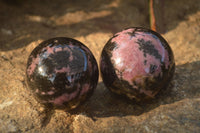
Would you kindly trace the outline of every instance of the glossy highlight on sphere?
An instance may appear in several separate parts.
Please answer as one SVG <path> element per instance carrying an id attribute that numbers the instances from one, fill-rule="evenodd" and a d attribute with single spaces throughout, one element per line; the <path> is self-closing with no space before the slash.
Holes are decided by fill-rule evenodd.
<path id="1" fill-rule="evenodd" d="M 175 69 L 175 63 L 173 53 L 170 47 L 164 38 L 159 34 L 151 30 L 139 27 L 135 27 L 133 28 L 129 28 L 115 34 L 107 43 L 104 47 L 101 55 L 100 66 L 103 81 L 107 88 L 116 94 L 123 95 L 129 98 L 134 100 L 139 101 L 150 99 L 155 97 L 155 96 L 161 89 L 165 89 L 169 83 L 173 76 Z"/>
<path id="2" fill-rule="evenodd" d="M 98 68 L 97 63 L 93 55 L 89 49 L 85 45 L 78 41 L 70 38 L 60 37 L 56 37 L 58 38 L 53 38 L 43 42 L 40 44 L 33 50 L 28 59 L 26 73 L 26 79 L 28 87 L 33 93 L 38 101 L 43 104 L 48 106 L 52 106 L 57 109 L 64 109 L 69 110 L 77 107 L 81 103 L 83 102 L 92 95 L 93 91 L 96 87 L 98 80 Z"/>

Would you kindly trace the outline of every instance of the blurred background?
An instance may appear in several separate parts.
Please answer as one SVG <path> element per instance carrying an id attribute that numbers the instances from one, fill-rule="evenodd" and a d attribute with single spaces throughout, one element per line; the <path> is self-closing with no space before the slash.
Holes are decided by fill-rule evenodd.
<path id="1" fill-rule="evenodd" d="M 129 27 L 142 26 L 150 29 L 150 23 L 149 0 L 124 0 L 126 1 L 118 0 L 88 0 L 87 2 L 82 0 L 56 0 L 58 1 L 50 0 L 0 0 L 0 15 L 1 31 L 0 33 L 1 37 L 0 44 L 1 42 L 0 50 L 6 51 L 7 50 L 23 47 L 33 41 L 40 39 L 45 39 L 57 36 L 80 37 L 80 36 L 85 37 L 96 33 L 111 33 L 115 33 L 125 28 Z M 193 14 L 199 11 L 200 5 L 199 0 L 194 0 L 190 1 L 184 0 L 178 0 L 174 1 L 166 0 L 154 0 L 153 4 L 156 22 L 157 31 L 161 33 L 165 33 L 176 28 L 179 23 L 184 20 L 188 19 L 189 15 Z"/>

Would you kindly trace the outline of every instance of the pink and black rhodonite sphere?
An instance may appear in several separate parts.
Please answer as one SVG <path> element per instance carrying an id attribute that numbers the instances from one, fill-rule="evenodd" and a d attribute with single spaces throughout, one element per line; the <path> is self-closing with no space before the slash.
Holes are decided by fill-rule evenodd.
<path id="1" fill-rule="evenodd" d="M 53 107 L 57 109 L 64 109 L 69 110 L 74 108 L 91 96 L 91 95 L 96 87 L 98 80 L 98 75 L 99 75 L 97 63 L 93 55 L 89 49 L 85 45 L 78 41 L 70 38 L 60 37 L 56 38 L 53 38 L 43 42 L 40 44 L 33 50 L 28 59 L 26 73 L 28 86 L 31 90 L 39 102 L 45 105 L 49 105 L 46 107 Z"/>
<path id="2" fill-rule="evenodd" d="M 108 41 L 104 48 L 102 52 L 100 64 L 101 72 L 104 83 L 108 89 L 115 93 L 120 95 L 124 95 L 131 99 L 138 101 L 150 99 L 154 97 L 160 90 L 166 88 L 173 76 L 175 68 L 175 63 L 173 53 L 170 47 L 166 41 L 162 36 L 155 32 L 151 30 L 139 27 L 134 27 L 136 28 L 131 28 L 123 30 L 123 31 L 116 34 Z"/>

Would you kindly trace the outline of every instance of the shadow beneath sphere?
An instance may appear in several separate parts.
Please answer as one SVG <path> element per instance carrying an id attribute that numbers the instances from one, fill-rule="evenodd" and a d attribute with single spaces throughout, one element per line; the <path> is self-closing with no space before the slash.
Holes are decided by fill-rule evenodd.
<path id="1" fill-rule="evenodd" d="M 78 108 L 70 112 L 73 114 L 76 114 L 83 113 L 87 115 L 92 118 L 108 117 L 115 116 L 124 116 L 133 115 L 138 116 L 150 111 L 160 106 L 161 105 L 172 104 L 178 101 L 185 99 L 191 99 L 200 96 L 200 85 L 198 82 L 200 79 L 199 75 L 200 61 L 196 61 L 198 62 L 194 62 L 176 66 L 176 68 L 174 76 L 168 87 L 166 89 L 161 91 L 157 94 L 155 98 L 150 101 L 142 102 L 138 103 L 116 95 L 112 93 L 104 86 L 103 82 L 100 82 L 97 87 L 92 97 L 84 104 Z"/>

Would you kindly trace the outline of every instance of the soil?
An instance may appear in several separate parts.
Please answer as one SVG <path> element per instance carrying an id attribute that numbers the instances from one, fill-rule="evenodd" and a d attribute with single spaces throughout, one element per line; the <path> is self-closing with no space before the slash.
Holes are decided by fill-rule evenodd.
<path id="1" fill-rule="evenodd" d="M 175 73 L 172 81 L 167 89 L 158 94 L 156 98 L 149 102 L 141 103 L 133 103 L 110 93 L 106 88 L 100 78 L 97 88 L 91 98 L 83 105 L 76 110 L 71 112 L 67 112 L 60 110 L 48 111 L 36 101 L 25 84 L 25 70 L 28 57 L 30 53 L 40 42 L 53 37 L 69 37 L 74 38 L 84 43 L 91 50 L 98 61 L 103 47 L 110 37 L 115 33 L 125 28 L 140 26 L 149 28 L 149 5 L 147 0 L 104 0 L 90 0 L 86 1 L 78 0 L 41 0 L 0 0 L 0 100 L 0 132 L 46 132 L 51 133 L 72 132 L 76 133 L 87 132 L 109 132 L 113 133 L 124 132 L 128 133 L 137 132 L 145 132 L 160 133 L 165 132 L 196 133 L 200 132 L 200 0 L 179 0 L 173 1 L 167 0 L 163 2 L 155 0 L 154 3 L 157 30 L 168 42 L 174 53 L 176 65 Z"/>

